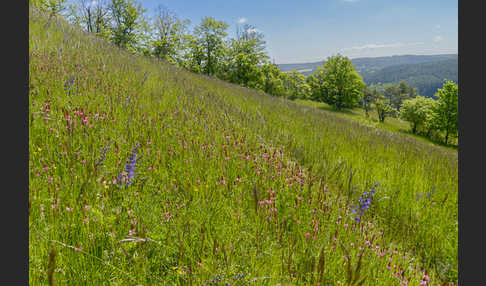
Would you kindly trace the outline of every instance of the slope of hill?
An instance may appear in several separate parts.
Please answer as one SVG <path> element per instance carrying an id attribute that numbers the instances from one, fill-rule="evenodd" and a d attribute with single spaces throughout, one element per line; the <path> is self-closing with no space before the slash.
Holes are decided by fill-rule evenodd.
<path id="1" fill-rule="evenodd" d="M 92 35 L 75 29 L 64 22 L 34 11 L 29 18 L 29 285 L 47 285 L 52 279 L 59 285 L 202 285 L 224 283 L 239 285 L 331 285 L 361 282 L 365 285 L 417 284 L 427 276 L 434 285 L 451 281 L 457 284 L 457 153 L 432 146 L 400 134 L 363 126 L 332 114 L 211 78 L 186 72 L 152 58 L 134 56 Z"/>
<path id="2" fill-rule="evenodd" d="M 445 54 L 443 55 L 407 55 L 386 57 L 366 58 L 358 58 L 350 60 L 356 69 L 362 76 L 366 84 L 391 83 L 397 83 L 403 80 L 418 90 L 419 94 L 428 97 L 432 97 L 438 88 L 442 86 L 444 77 L 457 83 L 458 79 L 458 58 L 457 54 Z M 308 69 L 302 74 L 307 75 L 312 74 L 323 62 L 314 62 L 316 63 L 294 64 L 282 64 L 278 66 L 282 71 L 299 70 L 297 71 Z"/>

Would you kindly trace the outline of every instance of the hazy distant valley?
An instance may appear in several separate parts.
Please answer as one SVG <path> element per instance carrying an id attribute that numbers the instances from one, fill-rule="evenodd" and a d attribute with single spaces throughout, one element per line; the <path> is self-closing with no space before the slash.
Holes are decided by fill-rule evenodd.
<path id="1" fill-rule="evenodd" d="M 432 97 L 438 88 L 442 86 L 442 82 L 444 78 L 458 82 L 458 54 L 443 54 L 441 55 L 406 55 L 383 57 L 372 57 L 351 59 L 352 63 L 363 78 L 364 82 L 368 85 L 376 85 L 392 83 L 395 84 L 404 81 L 417 89 L 419 94 L 428 97 Z M 296 70 L 307 76 L 315 72 L 318 67 L 322 65 L 325 61 L 318 61 L 320 62 L 288 64 L 278 64 L 278 67 L 284 72 Z"/>

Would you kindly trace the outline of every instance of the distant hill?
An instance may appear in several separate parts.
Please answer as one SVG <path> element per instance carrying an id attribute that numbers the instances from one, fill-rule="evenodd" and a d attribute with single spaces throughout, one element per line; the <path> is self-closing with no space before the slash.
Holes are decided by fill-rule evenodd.
<path id="1" fill-rule="evenodd" d="M 405 81 L 410 85 L 417 88 L 419 94 L 428 97 L 433 97 L 438 88 L 442 87 L 443 81 L 445 78 L 458 83 L 458 60 L 457 59 L 451 59 L 425 63 L 396 65 L 383 68 L 375 72 L 370 72 L 361 74 L 367 85 L 385 83 L 397 83 L 401 81 Z"/>
<path id="2" fill-rule="evenodd" d="M 419 94 L 428 97 L 432 97 L 438 88 L 442 86 L 442 82 L 445 78 L 458 82 L 458 54 L 444 54 L 442 55 L 406 55 L 385 57 L 365 58 L 358 58 L 350 60 L 368 85 L 375 84 L 397 83 L 402 80 L 418 89 Z M 305 75 L 312 74 L 324 61 L 309 63 L 285 64 L 278 65 L 281 70 L 285 72 L 293 70 L 301 71 Z"/>

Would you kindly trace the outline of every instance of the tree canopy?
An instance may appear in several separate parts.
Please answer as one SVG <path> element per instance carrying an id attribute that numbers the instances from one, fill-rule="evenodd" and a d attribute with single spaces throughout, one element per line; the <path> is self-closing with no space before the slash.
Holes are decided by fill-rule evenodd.
<path id="1" fill-rule="evenodd" d="M 444 83 L 442 88 L 438 89 L 435 95 L 438 100 L 434 105 L 429 119 L 432 127 L 440 131 L 445 132 L 445 144 L 447 144 L 450 134 L 456 135 L 458 128 L 458 88 L 457 84 L 452 81 L 446 80 Z"/>
<path id="2" fill-rule="evenodd" d="M 435 102 L 432 98 L 426 98 L 422 96 L 417 96 L 416 98 L 404 100 L 401 106 L 400 113 L 400 117 L 404 120 L 410 122 L 412 125 L 412 131 L 415 135 L 418 127 L 426 122 L 428 114 L 430 113 Z"/>
<path id="3" fill-rule="evenodd" d="M 319 82 L 321 84 L 317 84 L 317 89 L 313 93 L 312 91 L 313 97 L 329 104 L 339 110 L 345 108 L 351 108 L 357 106 L 359 101 L 362 97 L 363 89 L 365 86 L 361 76 L 354 69 L 349 58 L 338 55 L 333 57 L 329 57 L 326 62 L 322 66 L 318 68 L 314 76 L 315 78 L 315 82 Z M 312 86 L 316 89 L 316 84 Z"/>

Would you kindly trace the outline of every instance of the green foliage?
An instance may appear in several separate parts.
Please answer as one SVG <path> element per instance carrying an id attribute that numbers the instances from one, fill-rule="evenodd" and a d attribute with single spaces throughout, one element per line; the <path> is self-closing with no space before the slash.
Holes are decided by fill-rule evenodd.
<path id="1" fill-rule="evenodd" d="M 174 64 L 182 65 L 182 52 L 186 49 L 185 45 L 187 41 L 185 40 L 186 30 L 190 22 L 189 20 L 182 20 L 178 18 L 176 14 L 171 11 L 166 7 L 161 5 L 157 9 L 157 13 L 152 24 L 152 30 L 150 44 L 152 52 L 151 53 L 158 58 L 164 59 Z"/>
<path id="2" fill-rule="evenodd" d="M 384 122 L 386 118 L 386 117 L 395 115 L 396 113 L 396 109 L 394 108 L 386 101 L 384 96 L 380 94 L 375 98 L 374 103 L 378 116 L 380 122 Z"/>
<path id="3" fill-rule="evenodd" d="M 218 21 L 211 17 L 204 17 L 202 20 L 200 25 L 195 27 L 193 40 L 191 43 L 190 47 L 192 51 L 193 59 L 195 62 L 191 65 L 197 65 L 199 70 L 201 70 L 208 75 L 213 75 L 217 72 L 219 67 L 222 66 L 222 59 L 224 55 L 224 39 L 227 35 L 226 29 L 229 25 L 222 21 Z"/>
<path id="4" fill-rule="evenodd" d="M 227 53 L 225 64 L 221 78 L 229 80 L 231 82 L 246 86 L 252 88 L 263 89 L 263 75 L 260 67 L 268 57 L 264 52 L 265 46 L 262 33 L 258 32 L 255 27 L 247 24 L 237 28 L 237 39 L 231 39 Z"/>
<path id="5" fill-rule="evenodd" d="M 442 55 L 410 55 L 364 58 L 356 58 L 351 60 L 352 63 L 363 78 L 364 82 L 368 85 L 398 84 L 403 81 L 417 89 L 418 94 L 427 97 L 432 97 L 438 88 L 442 87 L 442 79 L 447 78 L 457 83 L 458 77 L 458 58 L 457 54 L 444 54 Z M 319 60 L 319 62 L 296 64 L 280 64 L 279 67 L 284 72 L 292 70 L 302 70 L 303 75 L 312 75 L 324 62 Z"/>
<path id="6" fill-rule="evenodd" d="M 306 99 L 310 97 L 310 86 L 306 81 L 306 77 L 300 73 L 296 71 L 291 71 L 287 73 L 282 73 L 281 78 L 282 76 L 283 83 L 286 90 L 286 97 L 291 100 L 298 99 Z"/>
<path id="7" fill-rule="evenodd" d="M 318 81 L 322 82 L 322 85 L 318 86 L 313 85 L 315 89 L 312 93 L 314 98 L 316 98 L 333 106 L 337 109 L 350 108 L 357 106 L 362 96 L 363 89 L 365 85 L 361 77 L 354 69 L 349 58 L 338 55 L 337 56 L 328 58 L 324 65 L 318 68 L 314 76 Z"/>
<path id="8" fill-rule="evenodd" d="M 434 129 L 445 132 L 444 140 L 446 145 L 450 135 L 457 136 L 458 126 L 458 88 L 457 84 L 452 81 L 445 80 L 443 87 L 439 89 L 435 95 L 437 102 L 433 106 L 432 111 L 428 120 L 430 121 L 430 126 Z"/>
<path id="9" fill-rule="evenodd" d="M 136 2 L 136 0 L 112 0 L 109 6 L 111 17 L 110 37 L 114 44 L 120 47 L 128 50 L 132 52 L 136 52 L 144 40 L 143 28 L 146 23 L 143 14 L 145 11 L 142 7 L 141 3 Z"/>
<path id="10" fill-rule="evenodd" d="M 65 8 L 64 5 L 67 1 L 68 0 L 29 0 L 29 5 L 48 12 L 52 15 L 56 15 L 58 14 Z"/>
<path id="11" fill-rule="evenodd" d="M 95 1 L 95 2 L 87 0 L 79 0 L 76 2 L 72 2 L 69 6 L 68 12 L 66 14 L 67 19 L 73 24 L 79 26 L 86 31 L 95 33 L 99 36 L 106 39 L 110 39 L 110 16 L 108 4 L 104 1 Z"/>
<path id="12" fill-rule="evenodd" d="M 404 82 L 399 82 L 401 83 L 396 85 L 392 84 L 387 84 L 382 87 L 383 91 L 383 94 L 389 105 L 398 111 L 400 110 L 401 105 L 404 100 L 416 97 L 417 95 L 416 89 L 408 85 Z"/>
<path id="13" fill-rule="evenodd" d="M 363 93 L 363 97 L 361 101 L 362 101 L 362 106 L 365 111 L 366 117 L 370 116 L 369 115 L 369 111 L 371 110 L 371 105 L 375 99 L 376 97 L 377 99 L 378 93 L 377 89 L 375 86 L 373 89 L 367 86 L 365 86 Z"/>
<path id="14" fill-rule="evenodd" d="M 263 83 L 263 87 L 262 89 L 265 93 L 270 94 L 276 96 L 285 96 L 286 93 L 283 78 L 283 74 L 276 65 L 275 65 L 268 62 L 264 64 L 260 67 L 263 74 L 263 78 L 262 79 Z"/>
<path id="15" fill-rule="evenodd" d="M 421 96 L 417 96 L 416 98 L 404 100 L 401 106 L 400 113 L 399 113 L 401 118 L 411 123 L 412 127 L 412 132 L 414 135 L 417 131 L 417 128 L 425 123 L 430 114 L 435 103 L 434 99 L 428 98 Z"/>
<path id="16" fill-rule="evenodd" d="M 448 59 L 447 55 L 443 55 L 445 59 L 441 60 L 435 60 L 431 62 L 427 62 L 414 64 L 408 63 L 407 64 L 395 65 L 383 68 L 374 72 L 363 72 L 362 74 L 363 78 L 367 84 L 397 84 L 402 81 L 406 82 L 417 89 L 418 94 L 427 97 L 433 97 L 436 90 L 442 86 L 442 82 L 445 77 L 457 83 L 458 81 L 458 62 L 457 55 L 449 55 L 454 58 Z"/>

